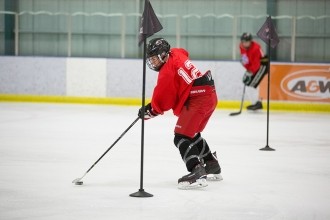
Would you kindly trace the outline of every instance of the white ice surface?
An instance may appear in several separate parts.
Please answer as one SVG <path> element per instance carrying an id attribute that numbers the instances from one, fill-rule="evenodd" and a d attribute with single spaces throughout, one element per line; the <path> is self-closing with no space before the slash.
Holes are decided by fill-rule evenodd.
<path id="1" fill-rule="evenodd" d="M 330 219 L 330 114 L 270 113 L 270 146 L 277 150 L 273 152 L 263 152 L 258 149 L 264 147 L 266 140 L 266 113 L 244 113 L 239 116 L 229 118 L 228 111 L 216 111 L 203 134 L 213 151 L 217 150 L 223 171 L 223 182 L 210 182 L 208 187 L 199 190 L 185 191 L 177 189 L 177 179 L 187 173 L 177 150 L 173 144 L 173 130 L 176 118 L 169 113 L 146 122 L 145 137 L 144 189 L 155 196 L 151 198 L 133 198 L 128 196 L 140 188 L 140 121 L 133 127 L 83 179 L 84 185 L 76 186 L 71 183 L 73 179 L 81 177 L 87 170 L 136 118 L 138 107 L 86 105 L 13 103 L 0 103 L 0 219 L 46 220 L 51 219 L 81 220 L 88 219 L 230 219 L 248 220 L 285 219 L 291 220 Z"/>

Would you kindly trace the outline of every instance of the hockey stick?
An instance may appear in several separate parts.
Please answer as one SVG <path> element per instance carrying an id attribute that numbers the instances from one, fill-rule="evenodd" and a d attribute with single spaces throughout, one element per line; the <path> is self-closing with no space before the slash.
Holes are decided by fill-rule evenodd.
<path id="1" fill-rule="evenodd" d="M 109 147 L 95 163 L 91 166 L 81 178 L 79 178 L 75 179 L 71 182 L 74 183 L 77 185 L 81 185 L 84 183 L 80 180 L 83 179 L 88 172 L 99 162 L 112 147 L 124 136 L 131 127 L 133 127 L 133 125 L 141 118 L 137 117 L 131 125 L 121 134 L 113 144 Z"/>
<path id="2" fill-rule="evenodd" d="M 241 114 L 244 102 L 244 98 L 245 94 L 246 85 L 244 85 L 242 97 L 241 101 L 240 110 L 238 112 L 234 112 L 229 114 L 231 116 L 235 116 Z"/>

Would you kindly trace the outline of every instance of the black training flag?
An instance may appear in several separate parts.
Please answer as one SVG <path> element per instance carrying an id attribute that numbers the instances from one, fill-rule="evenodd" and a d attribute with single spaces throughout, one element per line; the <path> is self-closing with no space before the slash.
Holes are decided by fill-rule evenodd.
<path id="1" fill-rule="evenodd" d="M 266 22 L 265 22 L 257 33 L 257 36 L 264 41 L 268 46 L 269 43 L 271 47 L 274 48 L 278 45 L 279 41 L 280 41 L 278 35 L 277 35 L 275 27 L 270 16 L 268 18 L 267 16 Z"/>
<path id="2" fill-rule="evenodd" d="M 142 15 L 140 28 L 139 35 L 139 46 L 141 45 L 144 40 L 145 39 L 149 37 L 163 29 L 163 28 L 155 13 L 149 0 L 145 0 L 145 3 L 143 15 Z"/>

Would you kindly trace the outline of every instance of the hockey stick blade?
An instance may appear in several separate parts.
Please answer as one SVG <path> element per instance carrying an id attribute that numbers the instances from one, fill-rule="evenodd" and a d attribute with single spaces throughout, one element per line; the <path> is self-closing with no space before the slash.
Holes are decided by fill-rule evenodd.
<path id="1" fill-rule="evenodd" d="M 241 111 L 237 112 L 234 112 L 229 114 L 229 116 L 235 116 L 241 114 Z"/>
<path id="2" fill-rule="evenodd" d="M 246 86 L 244 85 L 242 97 L 240 106 L 240 110 L 237 112 L 230 113 L 229 116 L 235 116 L 241 114 L 243 107 L 244 102 L 244 98 L 245 94 Z"/>
<path id="3" fill-rule="evenodd" d="M 76 183 L 81 181 L 82 178 L 77 178 L 73 180 L 72 183 Z"/>
<path id="4" fill-rule="evenodd" d="M 77 184 L 75 183 L 81 182 L 81 181 L 85 176 L 88 172 L 86 172 L 82 177 L 74 179 L 72 182 L 72 183 Z"/>

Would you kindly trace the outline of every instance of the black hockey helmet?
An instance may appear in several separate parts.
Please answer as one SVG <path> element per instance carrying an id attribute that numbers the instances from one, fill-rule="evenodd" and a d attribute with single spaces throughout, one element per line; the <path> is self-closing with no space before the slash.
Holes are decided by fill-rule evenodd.
<path id="1" fill-rule="evenodd" d="M 252 37 L 251 33 L 245 33 L 247 32 L 243 33 L 241 37 L 241 41 L 252 41 Z"/>
<path id="2" fill-rule="evenodd" d="M 155 38 L 151 40 L 150 40 L 147 46 L 146 56 L 147 58 L 147 63 L 150 69 L 157 71 L 159 70 L 164 63 L 164 59 L 166 58 L 169 53 L 170 49 L 170 45 L 165 39 L 161 38 Z M 157 56 L 161 64 L 156 66 L 152 64 L 150 58 L 156 56 Z"/>

